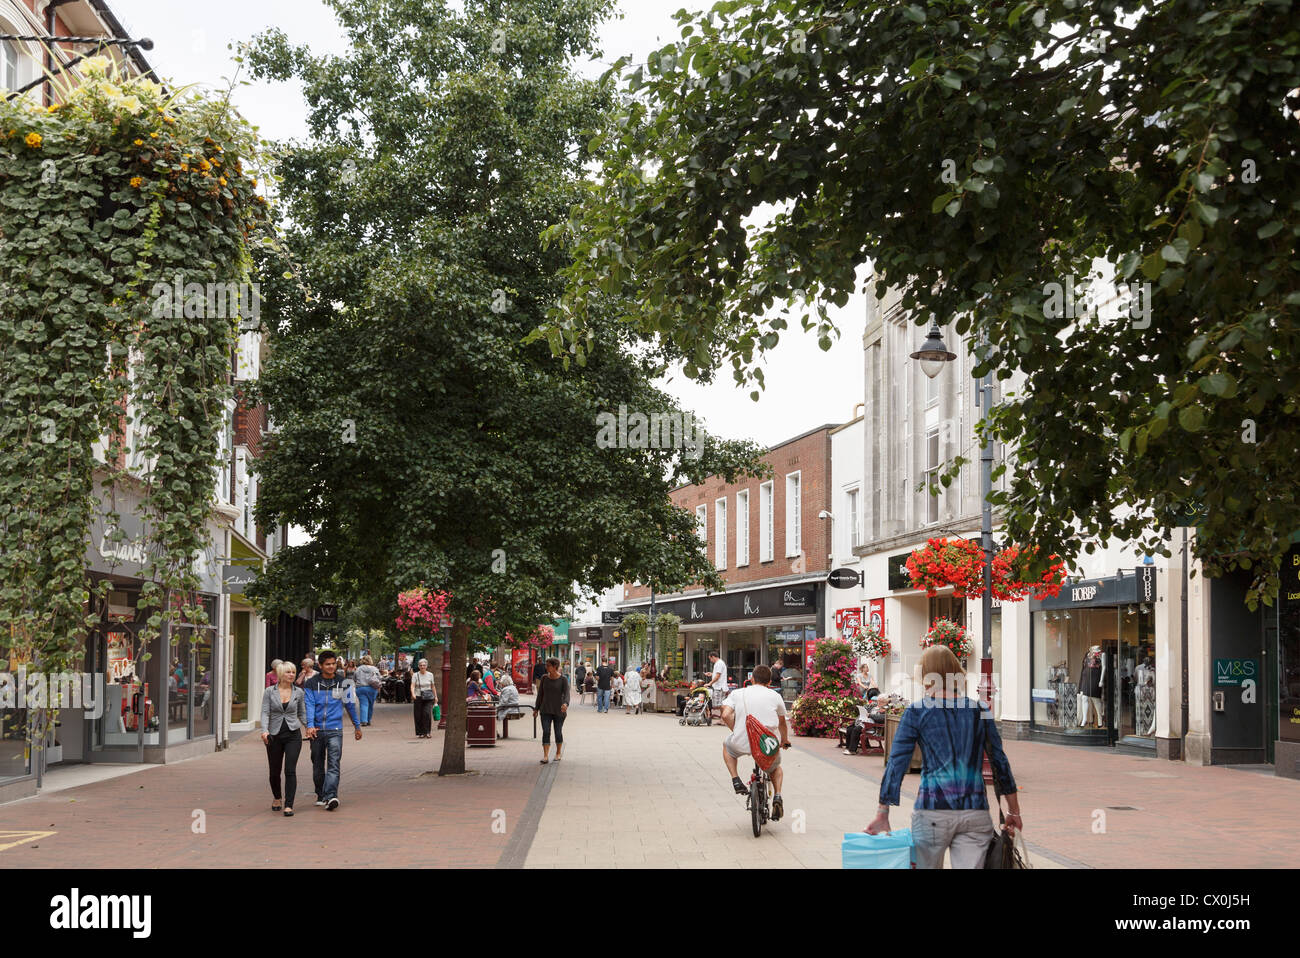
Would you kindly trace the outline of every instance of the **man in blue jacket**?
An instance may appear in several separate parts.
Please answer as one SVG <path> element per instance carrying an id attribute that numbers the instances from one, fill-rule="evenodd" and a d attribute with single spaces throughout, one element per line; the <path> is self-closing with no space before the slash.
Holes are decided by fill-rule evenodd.
<path id="1" fill-rule="evenodd" d="M 345 707 L 354 727 L 356 740 L 361 740 L 362 735 L 354 683 L 336 675 L 337 659 L 335 652 L 326 650 L 318 656 L 319 673 L 304 682 L 304 694 L 313 768 L 313 777 L 318 805 L 333 811 L 339 806 L 338 794 L 343 734 L 343 715 Z"/>

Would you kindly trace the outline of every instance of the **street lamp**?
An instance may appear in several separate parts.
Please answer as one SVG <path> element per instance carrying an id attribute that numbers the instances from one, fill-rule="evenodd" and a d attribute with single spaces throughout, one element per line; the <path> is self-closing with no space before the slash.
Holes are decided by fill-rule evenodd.
<path id="1" fill-rule="evenodd" d="M 936 378 L 943 369 L 944 364 L 953 361 L 957 358 L 955 354 L 949 351 L 943 341 L 936 321 L 933 318 L 926 339 L 919 350 L 910 354 L 910 358 L 919 360 L 922 372 L 930 379 Z"/>
<path id="2" fill-rule="evenodd" d="M 991 632 L 992 616 L 991 566 L 993 554 L 991 494 L 992 490 L 992 449 L 987 439 L 981 436 L 981 486 L 982 508 L 981 541 L 985 559 L 983 569 L 983 592 L 981 601 L 982 649 L 979 689 L 980 700 L 992 710 L 993 679 L 992 642 Z M 957 358 L 943 343 L 936 321 L 932 319 L 925 343 L 909 357 L 920 362 L 922 372 L 929 378 L 934 379 L 946 364 Z M 976 397 L 976 406 L 982 406 L 985 417 L 990 412 L 992 401 L 992 376 L 987 372 L 981 377 Z M 985 332 L 981 328 L 978 348 L 980 361 L 987 356 L 987 341 Z M 990 778 L 987 759 L 985 763 L 985 778 Z"/>

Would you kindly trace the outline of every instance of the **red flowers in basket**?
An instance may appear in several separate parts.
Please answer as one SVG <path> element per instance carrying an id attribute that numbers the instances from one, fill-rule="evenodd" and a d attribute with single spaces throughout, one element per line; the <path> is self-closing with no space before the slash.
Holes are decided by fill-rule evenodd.
<path id="1" fill-rule="evenodd" d="M 951 620 L 945 618 L 941 618 L 936 620 L 921 641 L 921 648 L 927 648 L 937 645 L 947 646 L 959 659 L 969 657 L 973 652 L 973 644 L 966 630 Z"/>
<path id="2" fill-rule="evenodd" d="M 916 550 L 907 558 L 906 566 L 913 587 L 925 589 L 928 596 L 936 595 L 939 589 L 951 586 L 955 598 L 977 598 L 983 595 L 984 550 L 974 540 L 933 538 L 928 540 L 926 546 Z M 1066 576 L 1065 564 L 1056 555 L 1052 555 L 1047 570 L 1037 577 L 1027 578 L 1029 568 L 1038 551 L 1038 546 L 1025 548 L 1011 544 L 993 557 L 991 572 L 991 592 L 997 598 L 1005 602 L 1023 601 L 1031 595 L 1038 600 L 1058 595 Z"/>
<path id="3" fill-rule="evenodd" d="M 976 542 L 960 538 L 930 538 L 925 546 L 914 551 L 905 562 L 913 587 L 924 588 L 929 596 L 935 596 L 939 589 L 952 586 L 955 598 L 974 597 L 982 594 L 983 551 Z"/>
<path id="4" fill-rule="evenodd" d="M 1036 546 L 1025 549 L 1015 545 L 1010 545 L 994 556 L 992 568 L 992 594 L 1001 600 L 1012 602 L 1022 601 L 1030 595 L 1039 600 L 1058 595 L 1066 577 L 1065 563 L 1052 554 L 1047 570 L 1035 578 L 1027 578 L 1027 569 L 1039 550 Z"/>

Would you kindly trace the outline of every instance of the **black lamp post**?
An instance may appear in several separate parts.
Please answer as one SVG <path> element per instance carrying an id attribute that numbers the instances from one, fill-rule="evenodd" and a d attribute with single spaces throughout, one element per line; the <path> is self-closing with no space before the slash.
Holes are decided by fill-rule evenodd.
<path id="1" fill-rule="evenodd" d="M 978 690 L 980 700 L 992 710 L 993 679 L 992 644 L 991 630 L 992 618 L 991 565 L 993 555 L 991 493 L 992 449 L 987 439 L 981 437 L 981 485 L 982 507 L 981 541 L 984 554 L 982 607 L 981 612 L 982 641 L 981 674 Z M 929 378 L 934 379 L 947 363 L 956 359 L 943 342 L 936 322 L 932 319 L 927 338 L 920 349 L 910 354 L 910 358 L 920 361 L 922 372 Z M 980 380 L 975 403 L 982 408 L 986 417 L 992 404 L 992 388 L 991 375 L 987 372 Z M 981 361 L 987 352 L 987 340 L 982 329 L 978 345 Z M 986 779 L 988 774 L 986 759 Z"/>

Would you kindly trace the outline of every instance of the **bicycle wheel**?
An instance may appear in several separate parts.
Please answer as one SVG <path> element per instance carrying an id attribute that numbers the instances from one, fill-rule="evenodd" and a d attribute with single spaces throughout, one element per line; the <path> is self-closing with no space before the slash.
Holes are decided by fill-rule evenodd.
<path id="1" fill-rule="evenodd" d="M 760 837 L 763 819 L 763 790 L 761 782 L 755 780 L 750 783 L 749 803 L 751 811 L 753 836 Z"/>

